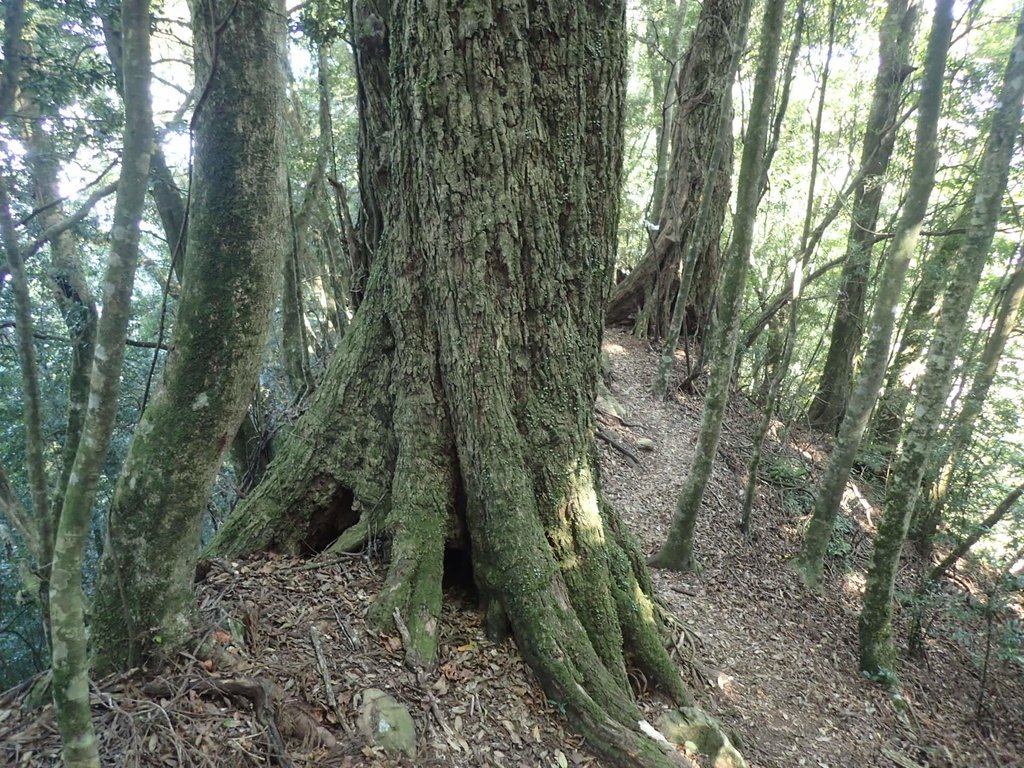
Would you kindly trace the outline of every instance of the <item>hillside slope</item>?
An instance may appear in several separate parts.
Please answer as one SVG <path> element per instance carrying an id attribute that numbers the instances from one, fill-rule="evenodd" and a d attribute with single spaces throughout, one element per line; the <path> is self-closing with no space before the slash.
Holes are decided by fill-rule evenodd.
<path id="1" fill-rule="evenodd" d="M 107 766 L 497 766 L 599 766 L 539 689 L 511 643 L 495 645 L 485 639 L 472 591 L 459 582 L 459 562 L 452 561 L 437 672 L 416 674 L 402 666 L 402 637 L 379 634 L 366 625 L 365 610 L 383 583 L 383 568 L 373 553 L 299 560 L 274 556 L 206 564 L 199 587 L 200 612 L 216 630 L 196 639 L 195 652 L 171 659 L 160 673 L 127 675 L 98 682 L 93 704 Z M 810 480 L 786 476 L 790 489 L 761 483 L 755 512 L 756 542 L 749 544 L 737 529 L 739 496 L 755 413 L 738 401 L 730 409 L 717 464 L 698 528 L 697 551 L 705 570 L 697 577 L 655 571 L 654 580 L 667 604 L 687 628 L 678 645 L 679 658 L 698 703 L 736 735 L 751 766 L 766 768 L 865 766 L 1024 766 L 1024 684 L 1018 667 L 998 666 L 991 675 L 988 717 L 974 721 L 978 673 L 950 626 L 935 624 L 926 665 L 904 664 L 906 696 L 903 706 L 856 673 L 856 615 L 874 518 L 867 488 L 851 494 L 850 523 L 838 545 L 847 562 L 832 561 L 823 595 L 809 594 L 785 566 L 799 540 Z M 614 396 L 626 410 L 626 420 L 604 419 L 603 429 L 636 457 L 601 442 L 605 489 L 650 552 L 666 533 L 700 420 L 700 398 L 683 395 L 670 404 L 655 403 L 647 392 L 656 357 L 643 343 L 609 330 L 605 346 L 612 363 Z M 31 693 L 19 689 L 0 696 L 0 765 L 56 766 L 60 751 L 51 707 L 23 709 Z M 408 708 L 417 729 L 416 756 L 398 759 L 366 744 L 357 717 L 369 689 L 383 690 Z M 821 460 L 820 445 L 771 446 L 767 466 Z M 651 722 L 666 706 L 656 695 L 642 696 Z"/>

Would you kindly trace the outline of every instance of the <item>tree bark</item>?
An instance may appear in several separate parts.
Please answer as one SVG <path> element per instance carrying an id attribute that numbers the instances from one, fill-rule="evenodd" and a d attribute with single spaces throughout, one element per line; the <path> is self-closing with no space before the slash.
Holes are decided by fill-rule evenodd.
<path id="1" fill-rule="evenodd" d="M 51 504 L 52 515 L 59 513 L 82 434 L 87 403 L 98 312 L 85 276 L 80 257 L 70 231 L 64 230 L 50 240 L 50 265 L 48 271 L 51 292 L 65 322 L 71 343 L 71 356 L 68 383 L 68 413 L 61 454 L 61 472 Z M 57 228 L 66 219 L 58 185 L 58 169 L 57 150 L 52 137 L 44 130 L 40 119 L 43 102 L 35 93 L 23 92 L 22 110 L 34 119 L 28 120 L 27 159 L 32 172 L 39 221 L 44 231 Z M 48 565 L 52 558 L 52 537 L 40 564 L 45 586 L 48 590 Z"/>
<path id="2" fill-rule="evenodd" d="M 364 6 L 354 18 L 360 66 L 390 77 L 363 79 L 362 95 L 389 131 L 375 135 L 389 164 L 370 178 L 381 206 L 383 238 L 376 248 L 365 296 L 310 407 L 284 442 L 264 482 L 242 503 L 211 545 L 216 552 L 235 553 L 269 546 L 292 550 L 323 548 L 344 530 L 339 547 L 373 536 L 390 541 L 389 573 L 372 615 L 386 625 L 397 610 L 409 632 L 406 655 L 412 664 L 431 664 L 436 656 L 444 548 L 468 539 L 474 576 L 492 635 L 509 628 L 540 682 L 597 752 L 616 765 L 670 765 L 677 761 L 636 729 L 640 716 L 627 684 L 627 661 L 641 668 L 678 700 L 686 695 L 661 644 L 650 581 L 635 543 L 601 495 L 595 456 L 593 411 L 603 313 L 608 294 L 616 229 L 625 85 L 624 4 L 458 6 L 406 0 L 387 6 Z"/>
<path id="3" fill-rule="evenodd" d="M 688 248 L 702 194 L 713 195 L 710 222 L 697 246 L 698 258 L 693 270 L 692 293 L 683 300 L 689 316 L 687 333 L 700 333 L 709 323 L 713 295 L 720 271 L 719 240 L 730 192 L 730 174 L 720 174 L 710 186 L 705 171 L 717 137 L 722 93 L 732 88 L 732 54 L 741 29 L 741 0 L 710 0 L 703 5 L 688 51 L 678 72 L 667 189 L 664 206 L 658 213 L 658 229 L 642 260 L 613 291 L 605 318 L 608 323 L 622 323 L 634 316 L 634 333 L 641 338 L 662 339 L 666 338 L 679 285 L 681 260 Z M 732 168 L 732 141 L 724 149 L 721 167 Z"/>
<path id="4" fill-rule="evenodd" d="M 200 3 L 194 15 L 197 83 L 206 90 L 193 119 L 196 144 L 188 230 L 188 253 L 172 347 L 165 366 L 163 385 L 143 414 L 119 477 L 108 518 L 107 542 L 100 568 L 94 626 L 96 669 L 123 669 L 140 663 L 159 645 L 172 648 L 189 629 L 193 604 L 192 582 L 206 500 L 212 483 L 249 404 L 267 338 L 287 239 L 287 208 L 283 129 L 280 122 L 284 96 L 285 6 L 223 2 L 212 9 Z"/>
<path id="5" fill-rule="evenodd" d="M 869 428 L 875 443 L 892 451 L 896 448 L 908 409 L 913 399 L 913 392 L 926 358 L 929 339 L 934 323 L 934 316 L 949 276 L 950 260 L 956 258 L 963 241 L 962 233 L 966 231 L 970 210 L 965 208 L 950 229 L 955 233 L 942 238 L 939 243 L 924 260 L 920 270 L 920 279 L 913 292 L 913 301 L 909 309 L 901 319 L 902 327 L 899 343 L 886 376 L 885 384 Z"/>
<path id="6" fill-rule="evenodd" d="M 753 502 L 764 442 L 774 415 L 775 405 L 783 382 L 788 373 L 797 335 L 801 298 L 805 282 L 804 277 L 812 251 L 809 247 L 815 199 L 822 121 L 834 47 L 838 8 L 835 0 L 830 0 L 829 8 L 828 40 L 824 65 L 819 86 L 818 102 L 812 129 L 812 141 L 811 168 L 800 247 L 803 257 L 795 263 L 789 279 L 792 290 L 785 335 L 777 365 L 765 364 L 766 390 L 762 405 L 763 412 L 753 437 L 751 456 L 747 466 L 747 479 L 741 507 L 740 528 L 747 537 L 752 536 L 752 520 Z M 802 18 L 804 8 L 801 2 L 800 13 Z"/>
<path id="7" fill-rule="evenodd" d="M 837 298 L 837 310 L 825 364 L 808 416 L 812 426 L 836 434 L 849 402 L 854 376 L 854 363 L 864 332 L 865 299 L 878 214 L 884 188 L 884 176 L 888 167 L 895 141 L 895 132 L 890 129 L 898 118 L 899 99 L 904 81 L 912 70 L 909 64 L 917 14 L 916 8 L 906 0 L 889 0 L 880 31 L 879 67 L 875 82 L 873 100 L 862 145 L 861 166 L 864 175 L 854 192 L 853 210 L 847 242 L 847 254 Z"/>
<path id="8" fill-rule="evenodd" d="M 934 539 L 941 523 L 946 500 L 952 480 L 973 440 L 974 430 L 995 379 L 1002 356 L 1010 336 L 1018 325 L 1018 318 L 1024 299 L 1024 254 L 1017 254 L 1018 262 L 1003 291 L 995 321 L 981 355 L 976 373 L 960 410 L 942 442 L 939 458 L 930 474 L 922 485 L 929 493 L 923 493 L 915 513 L 915 533 L 922 555 L 930 557 Z"/>
<path id="9" fill-rule="evenodd" d="M 711 375 L 705 400 L 697 446 L 685 485 L 678 499 L 675 514 L 665 543 L 648 563 L 657 567 L 686 571 L 698 568 L 693 550 L 694 534 L 699 510 L 716 455 L 732 377 L 742 302 L 753 242 L 753 235 L 763 173 L 770 110 L 777 72 L 785 5 L 785 0 L 767 0 L 762 21 L 758 66 L 737 186 L 739 193 L 733 227 L 733 236 L 722 281 L 719 312 L 711 350 Z M 750 3 L 744 7 L 744 31 L 750 14 Z M 741 46 L 745 35 L 739 38 Z"/>
<path id="10" fill-rule="evenodd" d="M 937 134 L 946 58 L 951 32 L 951 0 L 942 0 L 936 10 L 930 35 L 919 102 L 915 149 L 907 198 L 894 234 L 884 258 L 884 265 L 873 310 L 868 343 L 860 373 L 842 421 L 837 439 L 825 470 L 816 490 L 813 515 L 799 554 L 792 565 L 810 587 L 819 587 L 826 547 L 831 536 L 849 475 L 885 373 L 895 321 L 894 313 L 910 261 L 915 251 L 934 183 L 938 154 Z"/>
<path id="11" fill-rule="evenodd" d="M 131 313 L 131 297 L 139 247 L 139 226 L 144 204 L 153 140 L 152 112 L 149 97 L 150 73 L 149 0 L 123 0 L 122 11 L 124 53 L 123 84 L 125 123 L 121 169 L 111 231 L 111 248 L 105 276 L 101 316 L 98 325 L 83 434 L 68 483 L 56 533 L 50 593 L 53 689 L 65 764 L 71 768 L 100 766 L 96 741 L 90 714 L 87 645 L 82 588 L 82 562 L 98 480 L 113 433 L 127 331 Z"/>
<path id="12" fill-rule="evenodd" d="M 894 675 L 896 656 L 891 637 L 892 598 L 899 560 L 923 477 L 952 382 L 954 366 L 972 300 L 985 265 L 1000 213 L 1015 142 L 1019 134 L 1024 92 L 1024 16 L 1022 12 L 1011 49 L 998 104 L 973 191 L 973 204 L 967 231 L 946 290 L 917 395 L 913 417 L 906 427 L 886 495 L 885 511 L 876 538 L 859 625 L 861 666 L 866 672 L 887 676 Z"/>
<path id="13" fill-rule="evenodd" d="M 152 152 L 150 170 L 150 192 L 163 230 L 170 260 L 170 268 L 179 284 L 182 278 L 187 236 L 187 221 L 186 202 L 165 158 L 158 137 Z M 112 8 L 97 14 L 103 30 L 105 47 L 119 88 L 123 80 L 123 45 L 120 19 Z"/>
<path id="14" fill-rule="evenodd" d="M 680 44 L 688 10 L 688 0 L 668 0 L 664 4 L 665 15 L 670 16 L 669 34 L 662 49 L 660 37 L 661 21 L 651 9 L 647 19 L 647 51 L 652 87 L 652 96 L 655 107 L 662 119 L 655 125 L 655 170 L 652 195 L 648 213 L 649 218 L 659 217 L 664 206 L 670 145 L 670 136 L 676 105 L 676 91 Z"/>

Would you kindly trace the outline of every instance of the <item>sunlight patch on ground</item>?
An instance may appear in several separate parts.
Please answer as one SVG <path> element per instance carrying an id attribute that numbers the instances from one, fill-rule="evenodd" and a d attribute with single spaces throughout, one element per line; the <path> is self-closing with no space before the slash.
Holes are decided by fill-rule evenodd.
<path id="1" fill-rule="evenodd" d="M 861 492 L 855 483 L 849 483 L 846 488 L 843 498 L 843 503 L 852 513 L 861 512 L 866 517 L 868 525 L 874 529 L 874 516 L 879 514 L 878 508 L 871 503 Z"/>
<path id="2" fill-rule="evenodd" d="M 844 592 L 849 596 L 858 598 L 863 594 L 866 583 L 866 577 L 864 573 L 859 571 L 847 573 L 842 580 L 842 587 Z"/>
<path id="3" fill-rule="evenodd" d="M 622 345 L 614 343 L 605 343 L 602 349 L 610 355 L 623 356 L 627 354 L 627 350 Z"/>

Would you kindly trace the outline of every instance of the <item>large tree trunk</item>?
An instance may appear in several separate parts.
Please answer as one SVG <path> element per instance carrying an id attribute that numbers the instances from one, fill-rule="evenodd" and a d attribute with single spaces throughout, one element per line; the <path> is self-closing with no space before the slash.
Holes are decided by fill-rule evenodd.
<path id="1" fill-rule="evenodd" d="M 226 20 L 215 33 L 208 14 L 199 7 L 194 17 L 197 83 L 207 85 L 193 121 L 196 143 L 183 290 L 163 387 L 144 412 L 118 480 L 108 520 L 108 536 L 100 571 L 93 627 L 98 669 L 131 667 L 152 651 L 156 635 L 165 647 L 179 639 L 188 628 L 193 603 L 192 580 L 205 502 L 218 470 L 251 398 L 267 336 L 287 238 L 283 132 L 279 120 L 284 94 L 284 4 L 225 3 L 216 16 Z"/>
<path id="2" fill-rule="evenodd" d="M 973 190 L 973 203 L 966 235 L 944 295 L 911 420 L 905 429 L 886 495 L 885 511 L 877 534 L 859 623 L 861 668 L 869 673 L 892 675 L 896 658 L 891 636 L 892 599 L 901 550 L 908 531 L 926 465 L 935 446 L 934 438 L 943 414 L 953 378 L 954 366 L 975 292 L 988 257 L 1008 179 L 1010 163 L 1020 128 L 1024 90 L 1024 15 L 1022 11 L 1007 66 L 997 108 Z"/>
<path id="3" fill-rule="evenodd" d="M 889 0 L 880 33 L 879 67 L 874 86 L 874 95 L 862 146 L 861 166 L 864 176 L 854 192 L 853 209 L 847 243 L 847 254 L 837 298 L 837 310 L 825 364 L 809 413 L 810 424 L 831 433 L 837 432 L 851 395 L 854 376 L 854 361 L 864 333 L 865 300 L 877 219 L 884 188 L 884 178 L 895 143 L 895 132 L 891 129 L 897 120 L 902 84 L 911 71 L 909 64 L 916 18 L 916 6 L 910 6 L 908 0 Z"/>
<path id="4" fill-rule="evenodd" d="M 634 332 L 641 338 L 661 339 L 668 335 L 679 282 L 680 263 L 692 236 L 699 203 L 707 182 L 706 169 L 717 138 L 722 93 L 732 88 L 734 44 L 741 30 L 741 0 L 708 0 L 703 6 L 690 45 L 677 76 L 667 191 L 658 218 L 658 227 L 643 259 L 613 291 L 607 311 L 607 323 L 621 323 L 634 316 Z M 708 225 L 700 236 L 689 299 L 682 305 L 688 307 L 687 333 L 698 333 L 708 326 L 720 269 L 719 241 L 730 192 L 731 174 L 718 174 L 711 190 L 714 199 Z M 732 141 L 724 149 L 721 167 L 732 168 Z"/>
<path id="5" fill-rule="evenodd" d="M 680 679 L 661 645 L 650 581 L 635 544 L 601 496 L 593 437 L 598 352 L 613 256 L 620 176 L 625 64 L 624 6 L 621 2 L 568 7 L 521 5 L 447 7 L 408 1 L 356 9 L 356 35 L 361 73 L 370 66 L 390 75 L 390 100 L 385 79 L 363 79 L 364 109 L 386 109 L 372 118 L 386 121 L 391 149 L 377 154 L 391 162 L 375 173 L 384 226 L 363 302 L 306 414 L 283 444 L 265 480 L 236 511 L 212 546 L 223 554 L 272 547 L 294 551 L 324 547 L 348 526 L 339 547 L 370 537 L 390 540 L 390 567 L 373 615 L 386 624 L 398 612 L 407 628 L 409 662 L 430 665 L 436 656 L 444 550 L 461 542 L 470 549 L 475 580 L 492 634 L 510 629 L 545 689 L 599 753 L 618 765 L 668 765 L 675 760 L 636 730 L 639 713 L 628 688 L 626 665 L 634 663 L 678 700 L 686 697 Z"/>
<path id="6" fill-rule="evenodd" d="M 863 364 L 844 415 L 833 451 L 815 493 L 814 512 L 794 567 L 808 585 L 816 587 L 820 585 L 826 548 L 831 536 L 849 475 L 884 377 L 903 282 L 915 251 L 934 183 L 938 154 L 937 133 L 942 100 L 942 87 L 951 30 L 951 0 L 942 0 L 937 8 L 929 37 L 924 76 L 918 103 L 918 122 L 915 137 L 915 150 L 906 200 L 892 240 L 884 257 L 884 265 L 873 309 L 870 334 Z"/>

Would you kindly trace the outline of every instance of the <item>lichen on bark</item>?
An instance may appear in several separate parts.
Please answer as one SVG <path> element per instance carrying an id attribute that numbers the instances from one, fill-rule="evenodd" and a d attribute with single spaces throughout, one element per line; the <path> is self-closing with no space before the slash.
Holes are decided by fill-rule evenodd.
<path id="1" fill-rule="evenodd" d="M 201 524 L 209 491 L 251 398 L 268 333 L 285 246 L 286 204 L 283 131 L 279 121 L 285 86 L 283 66 L 286 30 L 282 6 L 224 3 L 216 31 L 204 9 L 195 15 L 197 83 L 205 89 L 193 121 L 196 143 L 188 227 L 188 258 L 184 266 L 182 295 L 161 388 L 146 409 L 137 427 L 116 487 L 108 518 L 107 542 L 100 567 L 94 624 L 95 664 L 101 671 L 138 665 L 158 647 L 171 648 L 189 631 L 194 604 L 192 585 Z"/>

